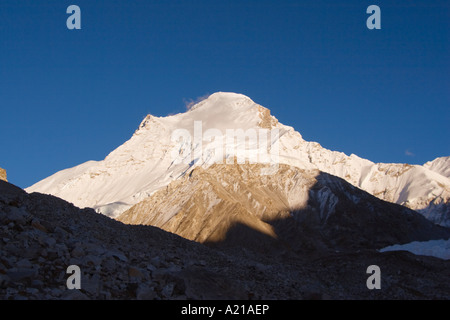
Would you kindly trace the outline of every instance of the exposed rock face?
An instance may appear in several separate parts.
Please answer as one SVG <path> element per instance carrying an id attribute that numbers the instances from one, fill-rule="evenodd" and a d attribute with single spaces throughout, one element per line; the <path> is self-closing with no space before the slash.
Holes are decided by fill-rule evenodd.
<path id="1" fill-rule="evenodd" d="M 7 181 L 7 177 L 6 170 L 5 170 L 1 168 L 0 169 L 0 180 Z"/>
<path id="2" fill-rule="evenodd" d="M 237 244 L 255 249 L 267 250 L 267 247 L 274 248 L 274 243 L 301 253 L 306 246 L 312 251 L 331 250 L 379 249 L 390 244 L 450 237 L 450 230 L 435 225 L 417 213 L 404 207 L 383 201 L 353 186 L 342 179 L 316 170 L 303 170 L 292 166 L 280 165 L 277 171 L 270 175 L 259 175 L 265 165 L 251 164 L 235 165 L 213 165 L 207 169 L 195 168 L 182 179 L 175 181 L 145 200 L 129 209 L 116 219 L 125 223 L 153 225 L 186 238 L 204 243 L 216 243 Z"/>
<path id="3" fill-rule="evenodd" d="M 256 107 L 258 110 L 261 121 L 259 124 L 259 127 L 267 129 L 271 129 L 275 127 L 278 123 L 278 121 L 275 117 L 271 116 L 270 111 L 269 109 L 262 107 L 264 106 L 257 105 Z"/>

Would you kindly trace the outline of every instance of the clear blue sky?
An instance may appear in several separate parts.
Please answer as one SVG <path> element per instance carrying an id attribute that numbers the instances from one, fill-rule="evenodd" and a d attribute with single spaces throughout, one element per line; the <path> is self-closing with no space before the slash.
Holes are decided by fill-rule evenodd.
<path id="1" fill-rule="evenodd" d="M 0 0 L 0 167 L 7 169 L 10 182 L 24 188 L 60 170 L 91 160 L 101 160 L 111 151 L 129 139 L 146 113 L 161 116 L 185 111 L 185 101 L 219 91 L 230 91 L 244 94 L 266 107 L 283 123 L 294 127 L 308 140 L 318 142 L 327 148 L 361 156 L 376 162 L 402 162 L 420 164 L 437 157 L 450 155 L 450 1 L 391 1 L 332 0 L 288 1 L 242 0 L 174 1 Z M 82 30 L 68 30 L 66 8 L 74 3 L 81 8 Z M 375 4 L 381 8 L 381 30 L 370 30 L 366 28 L 367 6 Z"/>

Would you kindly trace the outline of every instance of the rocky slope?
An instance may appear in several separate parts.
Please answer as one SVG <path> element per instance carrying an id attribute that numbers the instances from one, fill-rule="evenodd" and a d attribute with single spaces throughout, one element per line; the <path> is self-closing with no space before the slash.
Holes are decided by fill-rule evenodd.
<path id="1" fill-rule="evenodd" d="M 392 252 L 380 253 L 374 250 L 361 250 L 343 253 L 330 252 L 323 256 L 310 257 L 291 251 L 275 256 L 268 252 L 259 252 L 246 249 L 238 245 L 220 249 L 208 247 L 182 238 L 154 227 L 125 225 L 89 209 L 82 210 L 65 201 L 52 196 L 35 193 L 31 195 L 8 183 L 0 181 L 0 299 L 214 299 L 426 299 L 450 299 L 450 286 L 447 280 L 450 276 L 450 261 L 430 257 L 418 256 L 405 252 Z M 382 271 L 382 290 L 370 290 L 366 289 L 367 266 L 377 264 Z M 81 270 L 81 290 L 66 289 L 67 266 L 77 264 Z"/>
<path id="2" fill-rule="evenodd" d="M 448 161 L 440 162 L 440 165 L 377 164 L 359 157 L 325 149 L 317 143 L 305 141 L 294 128 L 279 123 L 277 119 L 270 114 L 270 110 L 259 105 L 244 95 L 220 92 L 212 95 L 185 113 L 164 117 L 147 116 L 130 139 L 111 153 L 103 161 L 90 161 L 73 168 L 61 171 L 28 188 L 28 192 L 38 192 L 55 195 L 82 207 L 90 207 L 111 217 L 115 217 L 173 181 L 182 177 L 193 168 L 200 166 L 205 168 L 214 163 L 223 163 L 240 152 L 247 155 L 253 163 L 285 164 L 308 170 L 316 169 L 339 177 L 383 200 L 403 205 L 418 211 L 437 224 L 450 226 L 450 178 L 444 174 L 448 171 Z M 240 131 L 246 134 L 246 141 L 227 140 L 229 130 L 235 133 Z M 264 142 L 261 134 L 267 134 Z"/>
<path id="3" fill-rule="evenodd" d="M 6 170 L 5 170 L 1 168 L 0 169 L 0 180 L 7 181 L 7 177 Z"/>
<path id="4" fill-rule="evenodd" d="M 128 224 L 139 224 L 152 225 L 177 234 L 185 238 L 204 243 L 217 243 L 236 244 L 266 251 L 277 244 L 277 250 L 289 248 L 300 252 L 307 248 L 315 254 L 322 250 L 337 250 L 378 249 L 391 244 L 450 237 L 450 230 L 436 226 L 415 212 L 401 206 L 382 201 L 367 193 L 356 188 L 342 179 L 316 170 L 305 170 L 282 164 L 274 175 L 260 175 L 266 165 L 256 164 L 225 164 L 219 165 L 215 164 L 206 169 L 199 167 L 186 174 L 184 178 L 173 182 L 123 213 L 116 219 Z"/>

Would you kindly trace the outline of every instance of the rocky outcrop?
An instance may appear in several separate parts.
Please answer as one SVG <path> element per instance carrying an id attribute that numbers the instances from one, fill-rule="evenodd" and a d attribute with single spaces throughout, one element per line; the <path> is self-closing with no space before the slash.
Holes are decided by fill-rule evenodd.
<path id="1" fill-rule="evenodd" d="M 5 170 L 1 168 L 0 169 L 0 180 L 7 181 L 7 177 L 6 170 Z"/>
<path id="2" fill-rule="evenodd" d="M 259 113 L 259 116 L 261 120 L 258 127 L 271 130 L 272 129 L 278 124 L 278 120 L 275 117 L 271 116 L 270 110 L 262 106 L 258 105 L 256 107 Z"/>

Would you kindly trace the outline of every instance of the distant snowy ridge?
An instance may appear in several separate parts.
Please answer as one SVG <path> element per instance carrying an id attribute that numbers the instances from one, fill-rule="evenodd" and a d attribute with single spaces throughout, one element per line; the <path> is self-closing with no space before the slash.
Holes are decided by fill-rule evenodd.
<path id="1" fill-rule="evenodd" d="M 437 158 L 424 164 L 424 167 L 429 169 L 442 175 L 445 177 L 450 178 L 450 156 L 446 157 L 443 157 Z"/>
<path id="2" fill-rule="evenodd" d="M 75 167 L 61 171 L 45 179 L 26 189 L 27 192 L 38 192 L 55 195 L 81 207 L 91 207 L 107 215 L 115 217 L 175 180 L 181 178 L 192 168 L 197 166 L 208 167 L 212 160 L 223 160 L 219 156 L 226 158 L 233 156 L 225 152 L 222 156 L 216 149 L 217 140 L 190 141 L 181 146 L 171 139 L 175 130 L 184 130 L 195 136 L 195 124 L 201 124 L 202 132 L 217 132 L 225 134 L 228 130 L 278 130 L 279 134 L 275 140 L 269 141 L 279 149 L 278 160 L 280 164 L 285 164 L 308 170 L 318 169 L 342 178 L 354 185 L 384 200 L 400 204 L 418 211 L 434 222 L 446 226 L 450 226 L 450 178 L 445 175 L 448 171 L 448 157 L 425 166 L 402 164 L 377 164 L 359 157 L 325 149 L 318 143 L 305 141 L 294 128 L 279 123 L 277 119 L 270 114 L 270 110 L 257 104 L 243 94 L 218 92 L 195 105 L 187 112 L 165 117 L 146 116 L 130 139 L 112 152 L 103 161 L 90 161 Z M 186 160 L 193 159 L 195 161 L 174 161 L 174 151 Z M 208 161 L 191 156 L 196 154 L 209 155 Z M 253 146 L 244 146 L 250 148 L 249 152 L 254 154 L 259 151 Z M 243 147 L 237 143 L 231 147 Z"/>

